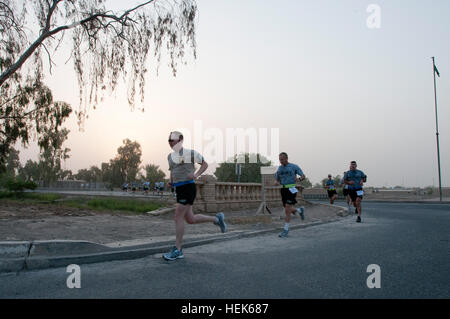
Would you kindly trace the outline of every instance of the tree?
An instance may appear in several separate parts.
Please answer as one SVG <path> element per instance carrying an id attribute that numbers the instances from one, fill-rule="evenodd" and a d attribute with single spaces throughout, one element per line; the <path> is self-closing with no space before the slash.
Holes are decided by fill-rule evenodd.
<path id="1" fill-rule="evenodd" d="M 73 176 L 78 180 L 83 180 L 89 182 L 99 182 L 103 181 L 103 173 L 101 169 L 96 166 L 92 166 L 88 169 L 81 169 Z"/>
<path id="2" fill-rule="evenodd" d="M 144 177 L 146 181 L 150 181 L 153 185 L 156 182 L 160 182 L 165 180 L 166 174 L 160 169 L 158 165 L 150 164 L 148 164 L 144 166 L 145 176 L 146 177 Z"/>
<path id="3" fill-rule="evenodd" d="M 144 101 L 145 76 L 148 71 L 148 57 L 152 51 L 158 67 L 163 49 L 168 51 L 170 68 L 175 76 L 179 61 L 186 63 L 184 59 L 186 48 L 191 48 L 196 58 L 195 19 L 197 11 L 195 0 L 152 0 L 143 2 L 122 12 L 114 12 L 106 7 L 104 0 L 42 0 L 24 1 L 0 0 L 0 166 L 3 167 L 4 159 L 10 146 L 19 140 L 26 146 L 33 133 L 38 137 L 49 130 L 56 131 L 73 110 L 67 103 L 53 101 L 52 93 L 43 80 L 44 57 L 48 64 L 50 73 L 55 64 L 53 60 L 65 37 L 72 40 L 69 60 L 72 60 L 78 81 L 80 104 L 76 113 L 80 126 L 87 116 L 89 106 L 95 107 L 106 91 L 113 92 L 121 81 L 129 87 L 128 100 L 130 107 L 134 109 L 136 93 Z"/>
<path id="4" fill-rule="evenodd" d="M 132 141 L 128 139 L 123 140 L 124 145 L 119 147 L 117 151 L 118 153 L 115 158 L 111 163 L 112 168 L 117 165 L 122 179 L 121 183 L 128 181 L 130 182 L 135 180 L 141 163 L 141 159 L 142 153 L 140 144 L 136 141 L 132 142 Z"/>
<path id="5" fill-rule="evenodd" d="M 40 159 L 39 163 L 40 177 L 44 182 L 44 185 L 48 186 L 53 182 L 59 179 L 62 179 L 66 174 L 62 168 L 62 162 L 69 158 L 70 149 L 63 147 L 63 144 L 66 140 L 70 131 L 64 128 L 60 131 L 52 132 L 48 132 L 44 138 L 50 140 L 49 147 L 41 149 Z"/>
<path id="6" fill-rule="evenodd" d="M 271 162 L 266 158 L 259 154 L 252 154 L 246 153 L 244 154 L 240 154 L 239 157 L 245 157 L 245 162 L 241 164 L 241 171 L 240 182 L 247 183 L 253 182 L 254 183 L 261 183 L 261 179 L 260 166 L 270 166 Z M 218 181 L 225 182 L 238 182 L 238 177 L 236 173 L 236 164 L 238 161 L 238 155 L 236 155 L 232 158 L 229 158 L 226 162 L 220 163 L 216 170 L 214 174 L 217 177 Z M 256 157 L 256 163 L 250 163 L 250 158 Z"/>
<path id="7" fill-rule="evenodd" d="M 37 181 L 41 180 L 40 172 L 39 167 L 39 163 L 32 161 L 33 160 L 28 160 L 24 166 L 19 169 L 19 177 L 24 180 L 27 181 Z"/>
<path id="8" fill-rule="evenodd" d="M 21 166 L 19 158 L 19 151 L 18 151 L 13 148 L 8 149 L 8 154 L 5 159 L 5 169 L 4 173 L 9 176 L 13 177 L 17 175 Z"/>
<path id="9" fill-rule="evenodd" d="M 111 159 L 109 163 L 102 163 L 101 165 L 102 177 L 104 183 L 109 185 L 112 188 L 121 186 L 124 182 L 120 169 L 118 161 L 115 159 Z"/>

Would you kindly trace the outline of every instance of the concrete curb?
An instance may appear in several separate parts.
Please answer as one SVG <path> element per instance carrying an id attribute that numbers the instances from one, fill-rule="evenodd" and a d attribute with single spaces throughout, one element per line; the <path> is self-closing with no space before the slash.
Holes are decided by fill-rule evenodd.
<path id="1" fill-rule="evenodd" d="M 52 240 L 53 241 L 13 242 L 0 242 L 0 273 L 5 272 L 16 272 L 28 270 L 42 269 L 67 266 L 71 264 L 84 264 L 120 260 L 126 260 L 142 258 L 151 255 L 167 252 L 173 245 L 173 240 L 132 246 L 118 247 L 113 248 L 108 246 L 86 241 L 82 241 Z M 280 231 L 280 227 L 254 231 L 239 231 L 231 233 L 210 236 L 198 239 L 188 239 L 184 242 L 183 247 L 187 248 L 219 242 L 245 238 L 249 238 L 265 234 L 276 233 Z M 336 217 L 326 221 L 313 221 L 308 223 L 296 225 L 291 225 L 290 229 L 299 229 L 324 224 L 341 220 L 346 215 L 346 209 L 333 205 L 345 210 L 341 215 L 337 213 Z"/>
<path id="2" fill-rule="evenodd" d="M 450 201 L 443 201 L 441 202 L 437 201 L 411 200 L 402 200 L 382 199 L 368 199 L 364 198 L 362 202 L 364 204 L 365 202 L 378 203 L 404 203 L 425 204 L 450 204 Z M 320 204 L 315 201 L 321 201 L 319 200 L 312 200 L 311 204 L 312 203 L 317 204 Z M 343 200 L 337 200 L 337 202 L 346 202 Z M 334 206 L 336 205 L 332 205 L 330 206 Z M 322 204 L 325 205 L 327 204 Z"/>
<path id="3" fill-rule="evenodd" d="M 450 204 L 450 201 L 441 201 L 443 202 L 435 201 L 421 201 L 415 200 L 417 201 L 411 200 L 388 200 L 370 199 L 372 200 L 367 199 L 363 201 L 366 202 L 371 202 L 390 203 L 405 203 L 424 204 Z"/>

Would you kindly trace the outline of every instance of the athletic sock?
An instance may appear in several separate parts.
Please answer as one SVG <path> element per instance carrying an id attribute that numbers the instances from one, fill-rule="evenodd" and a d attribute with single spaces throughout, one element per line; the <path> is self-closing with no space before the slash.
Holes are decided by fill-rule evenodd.
<path id="1" fill-rule="evenodd" d="M 289 229 L 289 223 L 285 223 L 284 230 L 288 231 Z"/>

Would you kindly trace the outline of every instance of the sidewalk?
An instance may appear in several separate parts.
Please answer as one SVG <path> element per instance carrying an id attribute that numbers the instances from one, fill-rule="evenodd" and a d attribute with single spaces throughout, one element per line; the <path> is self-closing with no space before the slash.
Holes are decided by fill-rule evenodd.
<path id="1" fill-rule="evenodd" d="M 158 216 L 146 215 L 131 215 L 124 213 L 102 213 L 78 210 L 70 210 L 63 212 L 31 212 L 20 205 L 14 209 L 15 213 L 0 206 L 0 272 L 64 266 L 73 263 L 87 263 L 113 260 L 138 258 L 153 254 L 166 252 L 174 244 L 175 236 L 173 213 Z M 254 211 L 225 212 L 228 231 L 224 234 L 212 223 L 185 225 L 184 248 L 210 243 L 216 241 L 243 238 L 269 232 L 279 233 L 284 225 L 284 213 L 282 207 L 272 209 L 272 215 L 266 214 L 256 216 Z M 336 220 L 348 214 L 344 207 L 306 203 L 306 217 L 303 222 L 299 216 L 293 216 L 291 222 L 291 230 Z M 21 209 L 27 210 L 25 217 Z"/>

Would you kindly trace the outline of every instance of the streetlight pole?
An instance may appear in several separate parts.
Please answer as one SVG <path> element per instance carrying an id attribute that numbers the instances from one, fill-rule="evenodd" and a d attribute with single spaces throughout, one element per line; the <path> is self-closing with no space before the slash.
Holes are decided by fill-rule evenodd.
<path id="1" fill-rule="evenodd" d="M 440 158 L 439 139 L 438 124 L 437 103 L 436 82 L 436 75 L 437 69 L 435 65 L 435 57 L 432 57 L 433 65 L 434 85 L 435 108 L 436 126 L 436 136 L 437 146 L 438 166 L 439 186 L 440 201 L 442 202 L 442 196 L 441 177 Z"/>

